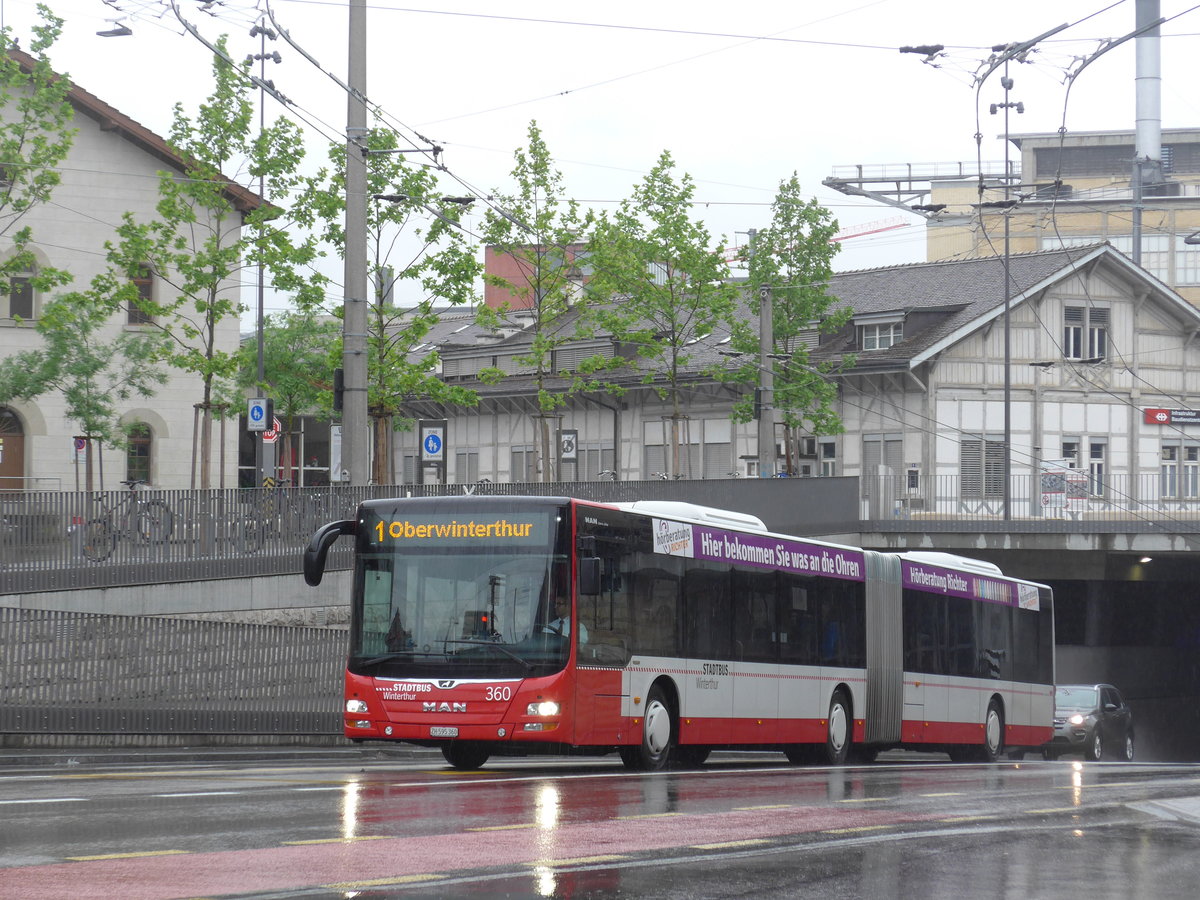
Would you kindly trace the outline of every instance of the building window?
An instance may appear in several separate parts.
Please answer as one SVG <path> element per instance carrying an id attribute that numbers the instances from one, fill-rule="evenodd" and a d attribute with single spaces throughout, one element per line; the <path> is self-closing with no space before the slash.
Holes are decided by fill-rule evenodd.
<path id="1" fill-rule="evenodd" d="M 463 484 L 473 484 L 479 481 L 479 450 L 455 450 L 455 482 Z"/>
<path id="2" fill-rule="evenodd" d="M 865 434 L 863 438 L 861 490 L 864 498 L 872 496 L 871 487 L 881 475 L 890 480 L 893 491 L 900 486 L 895 480 L 902 467 L 903 449 L 902 435 L 896 434 Z M 880 466 L 887 470 L 881 472 Z"/>
<path id="3" fill-rule="evenodd" d="M 879 324 L 868 324 L 860 326 L 860 346 L 863 351 L 871 351 L 888 349 L 903 339 L 903 322 L 897 322 Z"/>
<path id="4" fill-rule="evenodd" d="M 564 475 L 563 480 L 567 480 L 566 475 L 574 470 L 574 481 L 588 481 L 611 480 L 615 478 L 615 455 L 612 447 L 597 444 L 580 444 L 577 448 L 577 459 L 563 461 Z"/>
<path id="5" fill-rule="evenodd" d="M 1004 444 L 1003 439 L 982 437 L 964 437 L 960 442 L 960 468 L 961 490 L 963 498 L 998 498 L 1004 496 Z"/>
<path id="6" fill-rule="evenodd" d="M 1185 444 L 1173 443 L 1163 445 L 1161 449 L 1160 474 L 1160 494 L 1164 498 L 1194 499 L 1200 497 L 1200 444 Z"/>
<path id="7" fill-rule="evenodd" d="M 836 442 L 832 441 L 821 442 L 819 446 L 820 460 L 820 475 L 823 477 L 835 477 L 837 473 Z"/>
<path id="8" fill-rule="evenodd" d="M 1088 443 L 1089 453 L 1088 465 L 1089 481 L 1089 492 L 1092 497 L 1101 498 L 1105 496 L 1106 490 L 1106 458 L 1107 444 L 1102 441 L 1093 440 Z"/>
<path id="9" fill-rule="evenodd" d="M 10 277 L 5 317 L 12 319 L 19 318 L 25 320 L 33 319 L 35 315 L 35 291 L 32 281 L 32 273 L 22 273 Z"/>
<path id="10" fill-rule="evenodd" d="M 1098 360 L 1107 358 L 1109 315 L 1109 310 L 1104 308 L 1069 306 L 1064 311 L 1063 356 L 1067 359 L 1093 359 Z"/>
<path id="11" fill-rule="evenodd" d="M 136 287 L 138 296 L 137 300 L 130 300 L 127 307 L 127 323 L 133 325 L 140 325 L 149 324 L 153 321 L 151 314 L 147 311 L 149 306 L 153 301 L 153 279 L 151 271 L 148 267 L 142 267 L 131 279 L 131 283 Z"/>
<path id="12" fill-rule="evenodd" d="M 533 483 L 538 481 L 537 453 L 533 447 L 513 447 L 511 453 L 511 481 L 515 483 Z"/>
<path id="13" fill-rule="evenodd" d="M 149 426 L 144 423 L 135 423 L 127 428 L 127 438 L 128 442 L 126 454 L 127 468 L 127 480 L 134 480 L 150 482 L 151 465 L 152 432 Z"/>

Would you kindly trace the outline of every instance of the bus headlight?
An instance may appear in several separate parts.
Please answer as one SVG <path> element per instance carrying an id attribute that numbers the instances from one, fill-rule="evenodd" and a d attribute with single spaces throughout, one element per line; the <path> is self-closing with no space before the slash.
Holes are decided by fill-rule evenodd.
<path id="1" fill-rule="evenodd" d="M 352 699 L 346 701 L 345 711 L 348 713 L 361 714 L 366 713 L 368 709 L 366 702 L 360 699 Z"/>
<path id="2" fill-rule="evenodd" d="M 555 716 L 559 714 L 560 710 L 559 704 L 554 701 L 541 701 L 528 704 L 526 714 L 530 716 Z"/>

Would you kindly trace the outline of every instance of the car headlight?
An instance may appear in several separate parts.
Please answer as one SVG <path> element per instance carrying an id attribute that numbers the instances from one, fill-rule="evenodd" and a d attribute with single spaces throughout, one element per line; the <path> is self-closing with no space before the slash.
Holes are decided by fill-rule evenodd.
<path id="1" fill-rule="evenodd" d="M 559 714 L 560 708 L 558 703 L 554 701 L 541 701 L 528 704 L 526 714 L 532 716 L 555 716 Z"/>
<path id="2" fill-rule="evenodd" d="M 1069 717 L 1068 722 L 1073 725 L 1081 725 L 1085 723 L 1085 718 L 1082 714 L 1076 713 Z"/>
<path id="3" fill-rule="evenodd" d="M 345 709 L 347 713 L 352 713 L 359 714 L 366 713 L 368 710 L 367 704 L 362 699 L 352 699 L 346 701 Z"/>

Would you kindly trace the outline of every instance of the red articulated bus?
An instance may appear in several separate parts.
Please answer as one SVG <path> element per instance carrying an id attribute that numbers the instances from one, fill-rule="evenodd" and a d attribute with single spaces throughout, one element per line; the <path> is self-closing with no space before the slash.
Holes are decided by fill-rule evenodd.
<path id="1" fill-rule="evenodd" d="M 889 747 L 946 750 L 953 759 L 995 761 L 1007 750 L 1037 747 L 1053 734 L 1054 646 L 1052 593 L 1047 586 L 1004 576 L 993 564 L 940 553 L 882 553 L 769 532 L 755 517 L 668 500 L 605 504 L 567 498 L 474 496 L 372 500 L 359 506 L 355 520 L 327 524 L 315 534 L 304 557 L 307 583 L 320 583 L 328 550 L 341 534 L 355 538 L 349 655 L 345 683 L 344 732 L 353 741 L 403 741 L 440 748 L 451 766 L 474 769 L 496 754 L 618 752 L 627 766 L 643 770 L 702 763 L 713 748 L 778 749 L 794 762 L 864 760 Z"/>

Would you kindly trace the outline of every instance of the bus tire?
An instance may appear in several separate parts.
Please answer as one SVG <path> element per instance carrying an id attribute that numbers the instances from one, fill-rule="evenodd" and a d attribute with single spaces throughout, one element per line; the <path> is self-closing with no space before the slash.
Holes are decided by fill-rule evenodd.
<path id="1" fill-rule="evenodd" d="M 827 733 L 825 745 L 825 760 L 832 765 L 844 765 L 848 758 L 852 741 L 853 720 L 849 699 L 841 688 L 835 690 L 831 698 L 827 720 Z"/>
<path id="2" fill-rule="evenodd" d="M 490 757 L 490 749 L 486 743 L 478 742 L 456 742 L 442 745 L 441 750 L 447 762 L 456 769 L 465 770 L 475 770 L 483 766 Z"/>
<path id="3" fill-rule="evenodd" d="M 677 731 L 674 714 L 664 691 L 656 684 L 651 687 L 647 696 L 643 720 L 643 730 L 641 742 L 637 745 L 620 747 L 620 754 L 626 767 L 640 771 L 658 771 L 666 766 L 675 742 Z"/>
<path id="4" fill-rule="evenodd" d="M 985 718 L 984 729 L 984 740 L 981 753 L 984 762 L 997 762 L 1002 758 L 1004 751 L 1004 717 L 999 699 L 993 698 L 989 704 Z"/>

